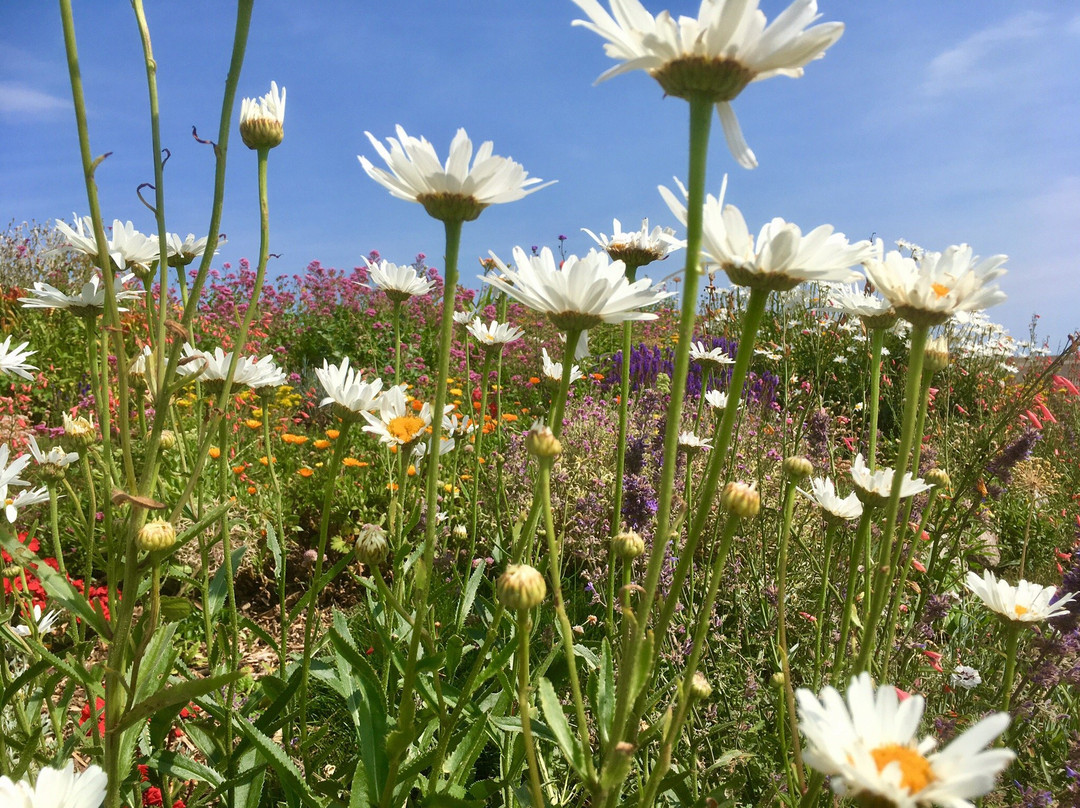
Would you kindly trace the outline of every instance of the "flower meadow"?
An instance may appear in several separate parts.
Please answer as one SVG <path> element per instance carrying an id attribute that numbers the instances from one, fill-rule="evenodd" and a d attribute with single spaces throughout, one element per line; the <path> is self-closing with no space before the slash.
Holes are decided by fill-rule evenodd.
<path id="1" fill-rule="evenodd" d="M 156 214 L 155 235 L 99 209 L 70 0 L 60 0 L 89 212 L 46 225 L 11 225 L 0 239 L 0 552 L 0 805 L 35 808 L 150 806 L 658 806 L 1080 806 L 1080 395 L 1075 338 L 1059 353 L 1010 338 L 984 311 L 1006 297 L 1006 256 L 978 257 L 971 246 L 852 240 L 826 223 L 748 222 L 727 192 L 706 193 L 705 169 L 714 111 L 739 172 L 758 164 L 735 115 L 738 96 L 759 79 L 799 77 L 843 35 L 842 22 L 819 22 L 814 0 L 798 0 L 770 22 L 754 0 L 703 0 L 696 18 L 649 13 L 637 0 L 575 0 L 579 20 L 616 63 L 600 79 L 642 69 L 689 112 L 687 174 L 659 191 L 678 227 L 613 224 L 585 256 L 546 246 L 478 257 L 476 284 L 459 264 L 462 228 L 482 228 L 484 209 L 541 194 L 548 183 L 466 133 L 367 135 L 358 168 L 407 215 L 443 224 L 445 255 L 397 264 L 373 251 L 349 271 L 312 263 L 299 273 L 268 279 L 273 150 L 286 140 L 286 87 L 235 104 L 253 1 L 241 0 L 218 132 L 205 143 L 216 170 L 207 235 L 169 233 L 154 70 L 148 72 L 155 180 L 143 200 Z M 216 266 L 228 145 L 237 135 L 262 207 L 255 260 Z M 132 2 L 148 61 L 151 38 L 140 0 Z M 659 264 L 679 272 L 678 282 L 655 283 L 648 272 Z"/>

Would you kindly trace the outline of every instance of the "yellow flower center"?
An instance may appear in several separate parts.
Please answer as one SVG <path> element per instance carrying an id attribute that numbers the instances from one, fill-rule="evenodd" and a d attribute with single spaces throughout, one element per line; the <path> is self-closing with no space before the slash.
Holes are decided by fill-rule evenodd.
<path id="1" fill-rule="evenodd" d="M 1030 611 L 1027 607 L 1019 604 L 1014 606 L 1015 615 L 1022 616 L 1026 614 Z"/>
<path id="2" fill-rule="evenodd" d="M 387 425 L 387 431 L 395 438 L 402 443 L 406 444 L 411 442 L 417 438 L 425 427 L 425 423 L 420 417 L 408 415 L 393 418 Z"/>
<path id="3" fill-rule="evenodd" d="M 916 750 L 908 747 L 894 744 L 888 744 L 871 750 L 871 754 L 880 773 L 890 764 L 897 761 L 901 770 L 901 786 L 907 789 L 910 794 L 916 794 L 921 791 L 932 782 L 937 779 L 932 770 L 930 762 Z"/>
<path id="4" fill-rule="evenodd" d="M 949 294 L 951 290 L 950 288 L 942 284 L 938 283 L 933 283 L 931 287 L 939 299 Z"/>

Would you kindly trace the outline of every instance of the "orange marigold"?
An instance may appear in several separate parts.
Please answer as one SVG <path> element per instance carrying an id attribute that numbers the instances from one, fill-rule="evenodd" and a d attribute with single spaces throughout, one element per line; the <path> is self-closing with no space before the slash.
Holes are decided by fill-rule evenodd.
<path id="1" fill-rule="evenodd" d="M 311 477 L 314 473 L 313 469 L 306 467 L 302 467 L 296 472 L 301 476 L 305 478 Z"/>

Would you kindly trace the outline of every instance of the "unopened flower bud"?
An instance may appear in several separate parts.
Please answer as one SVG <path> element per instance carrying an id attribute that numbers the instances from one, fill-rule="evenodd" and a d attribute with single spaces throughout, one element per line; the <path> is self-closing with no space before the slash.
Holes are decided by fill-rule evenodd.
<path id="1" fill-rule="evenodd" d="M 642 555 L 645 551 L 645 543 L 643 537 L 635 531 L 622 531 L 612 538 L 612 549 L 616 556 L 625 561 L 630 561 Z"/>
<path id="2" fill-rule="evenodd" d="M 702 672 L 698 671 L 693 676 L 690 683 L 689 694 L 694 701 L 707 699 L 712 693 L 712 688 L 708 681 Z"/>
<path id="3" fill-rule="evenodd" d="M 464 524 L 457 524 L 453 529 L 453 535 L 455 539 L 462 540 L 468 538 L 468 530 Z"/>
<path id="4" fill-rule="evenodd" d="M 935 468 L 928 471 L 924 476 L 924 480 L 929 483 L 947 492 L 951 487 L 951 479 L 945 470 L 939 468 Z"/>
<path id="5" fill-rule="evenodd" d="M 286 95 L 284 87 L 279 94 L 276 82 L 272 82 L 270 92 L 261 98 L 255 99 L 245 98 L 242 103 L 240 122 L 240 133 L 243 141 L 250 149 L 257 150 L 274 148 L 283 141 L 283 124 Z"/>
<path id="6" fill-rule="evenodd" d="M 790 456 L 784 459 L 782 466 L 784 472 L 796 482 L 810 476 L 813 471 L 813 466 L 810 460 L 803 456 Z"/>
<path id="7" fill-rule="evenodd" d="M 97 439 L 97 433 L 92 423 L 85 417 L 70 418 L 65 412 L 63 421 L 64 435 L 76 451 L 82 451 L 95 443 Z"/>
<path id="8" fill-rule="evenodd" d="M 145 523 L 136 536 L 136 545 L 139 550 L 148 552 L 163 551 L 172 547 L 176 541 L 176 533 L 172 523 L 163 519 L 155 519 Z"/>
<path id="9" fill-rule="evenodd" d="M 525 438 L 525 444 L 529 453 L 540 458 L 557 458 L 562 452 L 562 444 L 554 434 L 551 428 L 539 422 L 535 422 Z"/>
<path id="10" fill-rule="evenodd" d="M 366 524 L 361 527 L 356 539 L 354 549 L 357 559 L 361 562 L 370 567 L 376 566 L 385 560 L 389 553 L 389 545 L 386 532 L 382 527 L 372 524 Z"/>
<path id="11" fill-rule="evenodd" d="M 175 433 L 171 430 L 166 429 L 161 432 L 159 439 L 159 444 L 162 450 L 172 450 L 176 445 L 177 439 Z"/>
<path id="12" fill-rule="evenodd" d="M 500 603 L 507 608 L 513 610 L 530 609 L 540 604 L 546 595 L 547 590 L 546 583 L 541 573 L 533 567 L 524 564 L 518 565 L 510 564 L 498 580 L 497 589 Z"/>
<path id="13" fill-rule="evenodd" d="M 6 565 L 2 570 L 2 577 L 8 579 L 14 579 L 20 577 L 22 568 L 17 564 Z"/>
<path id="14" fill-rule="evenodd" d="M 721 505 L 732 514 L 741 518 L 750 518 L 756 516 L 760 509 L 760 496 L 754 484 L 749 485 L 738 482 L 731 482 L 726 485 L 721 496 Z"/>
<path id="15" fill-rule="evenodd" d="M 940 336 L 929 341 L 926 347 L 924 357 L 924 368 L 931 373 L 936 373 L 945 369 L 948 367 L 950 360 L 948 341 L 944 336 Z"/>
<path id="16" fill-rule="evenodd" d="M 48 462 L 43 464 L 39 468 L 39 474 L 43 482 L 50 486 L 63 481 L 65 477 L 65 467 L 57 463 Z"/>
<path id="17" fill-rule="evenodd" d="M 770 683 L 773 688 L 779 690 L 785 686 L 785 677 L 783 672 L 775 672 L 770 679 Z"/>

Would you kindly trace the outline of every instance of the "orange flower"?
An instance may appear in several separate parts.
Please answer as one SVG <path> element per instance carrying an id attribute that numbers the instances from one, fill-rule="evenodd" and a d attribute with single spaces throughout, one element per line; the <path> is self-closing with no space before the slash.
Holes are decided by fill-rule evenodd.
<path id="1" fill-rule="evenodd" d="M 605 377 L 603 373 L 591 373 L 591 378 L 597 381 L 603 381 Z"/>
<path id="2" fill-rule="evenodd" d="M 265 456 L 259 457 L 259 463 L 265 466 L 269 466 L 269 459 Z M 276 463 L 276 457 L 272 460 Z"/>
<path id="3" fill-rule="evenodd" d="M 340 434 L 339 430 L 335 429 L 328 429 L 324 432 L 328 438 L 332 440 L 336 440 Z"/>
<path id="4" fill-rule="evenodd" d="M 366 467 L 369 465 L 367 462 L 361 461 L 356 458 L 352 457 L 345 457 L 342 462 L 347 467 L 352 467 L 361 468 Z"/>
<path id="5" fill-rule="evenodd" d="M 528 381 L 530 385 L 535 385 L 540 384 L 540 378 L 538 377 L 532 376 L 534 377 L 530 377 Z"/>
<path id="6" fill-rule="evenodd" d="M 417 471 L 415 465 L 410 464 L 407 470 L 408 476 L 412 477 L 416 475 Z"/>
<path id="7" fill-rule="evenodd" d="M 305 478 L 311 477 L 314 473 L 313 469 L 306 467 L 302 467 L 296 472 L 301 476 Z"/>
<path id="8" fill-rule="evenodd" d="M 318 439 L 313 442 L 313 447 L 320 450 L 324 450 L 330 447 L 332 443 L 328 440 L 322 439 Z"/>
<path id="9" fill-rule="evenodd" d="M 255 486 L 249 486 L 247 490 L 247 492 L 251 495 L 257 494 L 257 490 Z"/>
<path id="10" fill-rule="evenodd" d="M 217 447 L 210 447 L 209 452 L 210 457 L 216 460 L 221 457 L 221 450 Z"/>
<path id="11" fill-rule="evenodd" d="M 511 413 L 505 413 L 502 415 L 502 419 L 507 422 L 514 422 L 518 420 L 518 415 Z"/>
<path id="12" fill-rule="evenodd" d="M 463 481 L 468 481 L 472 479 L 472 475 L 465 473 L 464 473 L 460 475 L 460 479 Z"/>
<path id="13" fill-rule="evenodd" d="M 245 420 L 246 426 L 252 429 L 259 429 L 262 425 L 262 421 L 253 418 Z"/>
<path id="14" fill-rule="evenodd" d="M 423 409 L 423 402 L 417 399 L 413 399 L 411 402 L 411 406 L 414 411 L 419 412 Z"/>
<path id="15" fill-rule="evenodd" d="M 241 464 L 236 466 L 232 467 L 232 471 L 236 474 L 242 474 L 247 466 L 243 464 Z"/>
<path id="16" fill-rule="evenodd" d="M 282 436 L 282 441 L 289 444 L 302 445 L 308 441 L 308 437 L 289 433 L 284 433 Z"/>

